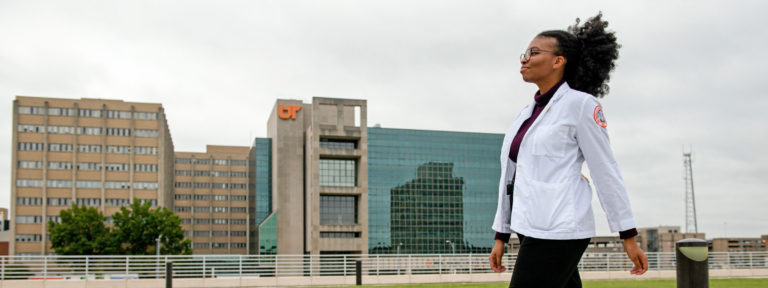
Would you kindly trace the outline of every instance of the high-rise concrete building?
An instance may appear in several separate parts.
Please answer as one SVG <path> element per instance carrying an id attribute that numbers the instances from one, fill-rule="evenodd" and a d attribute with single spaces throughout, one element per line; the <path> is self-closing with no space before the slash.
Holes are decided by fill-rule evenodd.
<path id="1" fill-rule="evenodd" d="M 205 153 L 176 152 L 174 177 L 173 210 L 182 220 L 182 226 L 191 242 L 194 254 L 248 254 L 249 234 L 248 188 L 250 147 L 224 146 L 207 145 Z"/>
<path id="2" fill-rule="evenodd" d="M 49 220 L 58 221 L 59 211 L 75 204 L 95 207 L 108 216 L 137 199 L 150 202 L 154 206 L 171 206 L 173 181 L 173 144 L 162 104 L 126 102 L 118 100 L 90 99 L 65 99 L 18 96 L 13 103 L 12 164 L 11 209 L 12 215 L 10 255 L 43 255 L 52 253 L 47 237 L 47 224 Z"/>
<path id="3" fill-rule="evenodd" d="M 269 250 L 270 240 L 276 241 L 274 252 L 281 254 L 367 253 L 368 247 L 367 225 L 368 221 L 367 190 L 368 175 L 367 150 L 366 100 L 337 99 L 314 97 L 312 103 L 305 104 L 297 100 L 278 100 L 268 121 L 268 136 L 271 140 L 272 182 L 271 180 L 273 214 L 261 223 L 259 237 L 264 240 L 265 248 Z"/>
<path id="4" fill-rule="evenodd" d="M 680 230 L 680 226 L 658 226 L 660 227 L 638 228 L 638 235 L 636 239 L 640 246 L 640 248 L 647 252 L 675 252 L 676 243 L 683 239 L 692 238 L 705 239 L 705 233 L 686 233 Z"/>

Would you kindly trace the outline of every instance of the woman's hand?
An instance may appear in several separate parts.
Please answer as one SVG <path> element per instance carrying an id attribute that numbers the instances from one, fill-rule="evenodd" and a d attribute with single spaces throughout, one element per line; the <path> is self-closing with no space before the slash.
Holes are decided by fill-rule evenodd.
<path id="1" fill-rule="evenodd" d="M 634 239 L 635 237 L 624 239 L 623 247 L 626 253 L 630 260 L 634 263 L 634 267 L 630 271 L 631 274 L 640 275 L 644 274 L 648 269 L 648 261 L 647 257 L 642 250 L 639 248 Z"/>
<path id="2" fill-rule="evenodd" d="M 504 253 L 504 247 L 505 243 L 501 240 L 497 239 L 493 248 L 491 254 L 489 258 L 490 264 L 492 270 L 498 273 L 505 272 L 507 267 L 501 265 L 502 261 L 502 257 Z"/>

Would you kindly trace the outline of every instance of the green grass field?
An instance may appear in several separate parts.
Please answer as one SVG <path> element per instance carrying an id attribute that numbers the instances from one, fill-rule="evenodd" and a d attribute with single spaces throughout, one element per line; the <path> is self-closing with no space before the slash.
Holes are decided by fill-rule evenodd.
<path id="1" fill-rule="evenodd" d="M 629 280 L 627 281 L 583 281 L 583 288 L 675 288 L 676 284 L 675 280 Z M 710 279 L 710 288 L 763 288 L 768 287 L 768 278 L 750 278 L 748 279 Z M 441 288 L 445 287 L 454 288 L 502 288 L 507 287 L 508 283 L 473 283 L 471 284 L 433 284 L 401 285 L 371 286 L 365 285 L 360 287 L 391 288 Z"/>

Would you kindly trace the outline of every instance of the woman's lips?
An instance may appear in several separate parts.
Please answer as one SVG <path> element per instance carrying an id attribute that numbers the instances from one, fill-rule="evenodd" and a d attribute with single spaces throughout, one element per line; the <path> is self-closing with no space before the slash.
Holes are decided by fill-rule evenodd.
<path id="1" fill-rule="evenodd" d="M 520 73 L 522 73 L 528 70 L 528 67 L 521 67 L 520 69 Z"/>

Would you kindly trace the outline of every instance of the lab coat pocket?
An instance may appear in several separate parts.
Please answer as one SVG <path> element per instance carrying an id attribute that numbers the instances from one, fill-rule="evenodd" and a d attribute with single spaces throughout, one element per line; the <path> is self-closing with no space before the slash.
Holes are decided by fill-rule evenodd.
<path id="1" fill-rule="evenodd" d="M 561 125 L 542 125 L 536 129 L 534 134 L 532 154 L 537 156 L 560 157 L 564 156 L 568 142 L 569 132 L 569 127 Z"/>
<path id="2" fill-rule="evenodd" d="M 570 232 L 575 231 L 574 221 L 573 200 L 568 195 L 568 183 L 547 183 L 526 179 L 523 185 L 527 186 L 528 209 L 527 218 L 528 223 L 531 228 L 542 231 L 555 232 Z"/>

